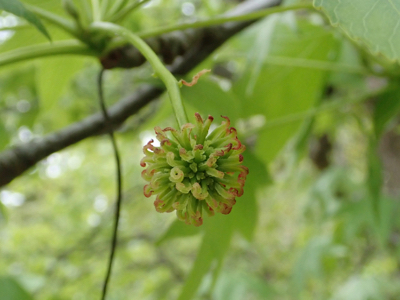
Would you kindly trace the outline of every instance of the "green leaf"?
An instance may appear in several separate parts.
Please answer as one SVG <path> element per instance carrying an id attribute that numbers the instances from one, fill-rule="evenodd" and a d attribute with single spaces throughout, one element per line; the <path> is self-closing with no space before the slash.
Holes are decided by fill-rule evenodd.
<path id="1" fill-rule="evenodd" d="M 205 117 L 212 115 L 215 119 L 214 123 L 220 122 L 220 115 L 228 116 L 233 121 L 237 119 L 241 112 L 241 104 L 239 101 L 231 91 L 225 91 L 219 86 L 217 82 L 212 81 L 205 76 L 200 78 L 198 83 L 191 87 L 183 86 L 181 90 L 182 97 L 186 103 L 190 104 L 193 107 Z M 194 115 L 190 115 L 188 119 L 193 119 Z"/>
<path id="2" fill-rule="evenodd" d="M 158 246 L 162 243 L 173 238 L 186 237 L 198 234 L 202 228 L 198 227 L 190 226 L 181 221 L 177 220 L 175 220 L 169 227 L 159 238 L 156 243 L 156 246 Z"/>
<path id="3" fill-rule="evenodd" d="M 8 12 L 25 19 L 33 25 L 44 35 L 51 41 L 51 38 L 48 32 L 38 17 L 33 13 L 26 8 L 25 7 L 19 0 L 0 0 L 0 10 L 3 10 Z"/>
<path id="4" fill-rule="evenodd" d="M 374 113 L 373 117 L 375 134 L 377 138 L 381 136 L 389 122 L 397 115 L 400 109 L 400 91 L 399 87 L 394 89 L 389 89 L 383 94 L 379 95 L 376 100 L 376 104 L 374 108 Z M 394 86 L 399 86 L 396 82 Z"/>
<path id="5" fill-rule="evenodd" d="M 269 45 L 265 50 L 261 46 L 255 47 L 249 58 L 248 69 L 234 86 L 234 90 L 243 102 L 242 115 L 247 116 L 264 114 L 267 122 L 282 117 L 307 110 L 314 106 L 321 96 L 327 77 L 327 72 L 323 70 L 297 66 L 268 64 L 272 57 L 289 58 L 298 58 L 324 62 L 336 60 L 338 50 L 338 43 L 330 31 L 303 21 L 298 21 L 296 30 L 293 30 L 291 24 L 286 24 L 283 18 L 276 24 L 272 36 L 264 42 Z M 260 133 L 257 142 L 257 155 L 267 162 L 272 161 L 289 139 L 298 131 L 301 121 L 299 121 L 263 129 Z M 255 59 L 252 57 L 258 57 L 262 54 L 263 59 Z M 263 51 L 260 55 L 259 51 Z"/>
<path id="6" fill-rule="evenodd" d="M 26 292 L 16 280 L 11 277 L 5 276 L 1 277 L 0 278 L 0 300 L 33 300 L 33 297 Z"/>
<path id="7" fill-rule="evenodd" d="M 373 54 L 381 53 L 389 59 L 398 61 L 400 58 L 400 2 L 396 0 L 314 0 L 314 6 L 323 10 L 334 26 L 339 26 L 346 34 L 359 43 L 364 44 L 370 49 Z"/>
<path id="8" fill-rule="evenodd" d="M 195 262 L 187 278 L 179 296 L 177 300 L 193 299 L 200 285 L 203 278 L 209 270 L 213 261 L 215 260 L 220 263 L 223 259 L 225 254 L 229 247 L 232 236 L 233 230 L 232 222 L 235 222 L 228 216 L 218 214 L 210 218 L 206 218 L 203 225 L 206 231 Z"/>
<path id="9" fill-rule="evenodd" d="M 238 231 L 249 241 L 253 240 L 254 233 L 258 220 L 258 214 L 257 193 L 260 187 L 264 187 L 272 182 L 271 177 L 268 171 L 266 164 L 259 158 L 248 150 L 244 154 L 244 159 L 243 164 L 249 168 L 249 174 L 246 179 L 246 183 L 244 189 L 244 195 L 236 199 L 237 201 L 232 211 L 228 217 L 232 219 L 234 228 Z"/>
<path id="10" fill-rule="evenodd" d="M 258 295 L 262 298 L 259 299 L 275 299 L 273 298 L 276 294 L 274 288 L 264 280 L 255 276 L 251 274 L 241 273 L 223 273 L 218 280 L 215 289 L 213 293 L 214 299 L 223 300 L 232 300 L 236 299 L 239 300 L 251 298 L 252 299 L 249 295 L 249 293 Z"/>

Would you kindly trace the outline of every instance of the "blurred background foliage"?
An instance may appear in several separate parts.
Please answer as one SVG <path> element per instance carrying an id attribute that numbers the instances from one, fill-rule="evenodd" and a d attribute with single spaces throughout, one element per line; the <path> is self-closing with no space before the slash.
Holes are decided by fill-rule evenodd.
<path id="1" fill-rule="evenodd" d="M 123 206 L 117 255 L 108 299 L 211 299 L 215 300 L 268 299 L 324 299 L 339 300 L 400 299 L 400 223 L 399 212 L 400 160 L 398 64 L 379 54 L 373 55 L 331 25 L 325 15 L 311 11 L 290 11 L 265 18 L 231 39 L 194 70 L 192 75 L 205 68 L 213 69 L 211 75 L 203 76 L 196 86 L 181 88 L 189 117 L 199 111 L 204 117 L 211 113 L 219 123 L 221 114 L 229 116 L 247 147 L 244 163 L 250 170 L 243 197 L 239 198 L 231 215 L 206 218 L 203 227 L 195 228 L 176 221 L 174 214 L 156 214 L 151 200 L 143 197 L 140 161 L 144 144 L 154 136 L 152 128 L 174 126 L 175 121 L 168 99 L 164 96 L 132 116 L 116 134 L 121 151 L 124 177 Z M 63 299 L 98 299 L 108 256 L 115 193 L 114 164 L 111 145 L 106 137 L 98 136 L 51 155 L 0 191 L 0 300 Z M 75 55 L 32 60 L 0 68 L 0 150 L 6 149 L 52 132 L 97 111 L 96 78 L 100 66 L 95 59 Z M 239 2 L 224 0 L 152 0 L 125 19 L 123 25 L 136 32 L 177 22 L 193 22 L 223 13 Z M 115 70 L 106 72 L 105 90 L 108 106 L 131 93 L 142 83 L 156 83 L 149 65 L 129 70 Z M 46 37 L 36 29 L 4 11 L 0 19 L 0 54 L 19 47 L 46 42 Z M 59 1 L 23 1 L 64 15 Z M 53 40 L 65 40 L 66 34 L 50 26 L 46 26 Z M 283 5 L 295 4 L 300 1 L 286 1 Z M 3 30 L 11 26 L 20 26 L 15 30 Z"/>

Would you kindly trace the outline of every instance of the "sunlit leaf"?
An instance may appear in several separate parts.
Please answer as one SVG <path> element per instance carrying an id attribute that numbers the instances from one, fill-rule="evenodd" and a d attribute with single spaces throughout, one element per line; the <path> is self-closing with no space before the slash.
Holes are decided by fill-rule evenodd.
<path id="1" fill-rule="evenodd" d="M 314 6 L 322 10 L 327 15 L 334 26 L 338 26 L 353 39 L 358 42 L 365 45 L 370 49 L 372 53 L 376 54 L 380 53 L 392 60 L 400 60 L 400 25 L 399 21 L 400 13 L 400 1 L 394 0 L 314 0 Z"/>
<path id="2" fill-rule="evenodd" d="M 234 90 L 243 102 L 242 115 L 248 115 L 264 114 L 267 122 L 285 116 L 307 110 L 312 107 L 321 96 L 326 78 L 326 71 L 306 67 L 269 65 L 267 61 L 260 64 L 258 60 L 254 66 L 250 58 L 248 71 L 244 75 L 234 86 Z M 269 44 L 268 51 L 263 54 L 265 58 L 277 56 L 282 57 L 295 57 L 305 59 L 311 59 L 319 61 L 330 61 L 336 59 L 337 43 L 331 32 L 314 25 L 304 22 L 298 22 L 298 33 L 281 20 L 276 26 L 271 41 L 264 41 Z M 269 128 L 266 128 L 258 134 L 257 153 L 265 161 L 270 162 L 282 148 L 288 140 L 300 127 L 301 122 L 293 122 Z M 250 57 L 257 56 L 260 47 L 258 47 Z M 255 67 L 259 68 L 258 75 L 254 76 Z"/>
<path id="3" fill-rule="evenodd" d="M 0 10 L 3 10 L 8 12 L 25 19 L 32 24 L 44 35 L 50 40 L 51 40 L 51 38 L 47 30 L 42 23 L 38 17 L 24 6 L 19 0 L 0 0 Z"/>

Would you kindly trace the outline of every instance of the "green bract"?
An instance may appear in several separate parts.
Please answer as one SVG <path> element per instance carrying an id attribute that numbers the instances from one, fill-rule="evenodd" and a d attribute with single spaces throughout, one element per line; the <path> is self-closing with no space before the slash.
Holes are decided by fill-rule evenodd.
<path id="1" fill-rule="evenodd" d="M 141 161 L 141 167 L 147 167 L 142 173 L 142 177 L 150 183 L 144 186 L 144 196 L 149 197 L 153 194 L 157 195 L 154 205 L 158 212 L 171 212 L 176 210 L 179 219 L 199 227 L 203 221 L 203 210 L 211 217 L 216 212 L 228 215 L 236 202 L 235 198 L 243 195 L 243 189 L 248 172 L 248 168 L 242 165 L 243 158 L 242 154 L 246 148 L 237 138 L 236 128 L 230 127 L 230 120 L 226 117 L 222 124 L 208 134 L 213 117 L 209 116 L 205 121 L 201 118 L 200 114 L 196 113 L 196 125 L 189 123 L 182 126 L 181 131 L 169 127 L 162 130 L 160 127 L 155 127 L 156 138 L 160 141 L 160 147 L 152 146 L 153 140 L 149 141 L 143 148 L 145 156 Z"/>

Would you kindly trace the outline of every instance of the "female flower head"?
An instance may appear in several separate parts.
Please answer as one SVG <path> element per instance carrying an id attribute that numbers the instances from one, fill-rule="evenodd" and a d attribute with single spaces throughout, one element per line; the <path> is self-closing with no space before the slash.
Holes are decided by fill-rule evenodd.
<path id="1" fill-rule="evenodd" d="M 171 212 L 175 210 L 179 219 L 193 225 L 198 226 L 202 225 L 204 212 L 210 216 L 216 213 L 229 214 L 236 202 L 235 198 L 243 195 L 243 189 L 248 172 L 248 168 L 242 165 L 243 158 L 242 154 L 246 148 L 237 138 L 236 128 L 230 127 L 230 118 L 224 117 L 225 121 L 219 126 L 209 133 L 210 126 L 214 118 L 210 116 L 204 121 L 199 113 L 195 113 L 196 120 L 195 124 L 188 123 L 182 126 L 181 130 L 176 130 L 170 127 L 163 129 L 155 127 L 156 138 L 160 141 L 160 147 L 152 146 L 153 140 L 149 141 L 143 148 L 145 156 L 141 161 L 141 166 L 146 168 L 142 173 L 142 177 L 149 183 L 144 186 L 144 196 L 149 197 L 156 194 L 155 207 L 158 212 Z"/>

